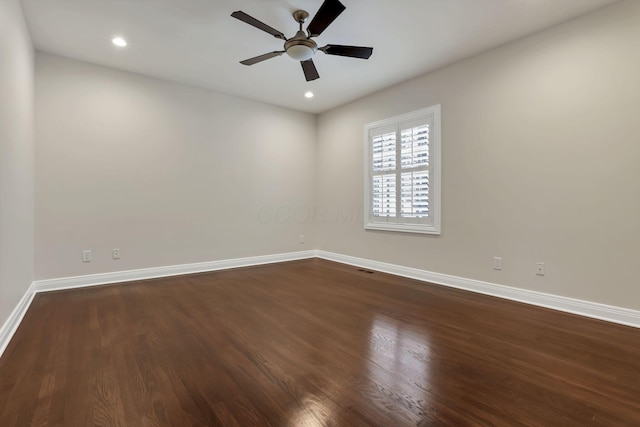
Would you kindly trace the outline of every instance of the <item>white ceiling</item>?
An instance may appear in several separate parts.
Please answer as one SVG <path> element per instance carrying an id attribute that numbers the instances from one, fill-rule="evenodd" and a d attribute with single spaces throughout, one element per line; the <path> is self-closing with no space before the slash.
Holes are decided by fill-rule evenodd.
<path id="1" fill-rule="evenodd" d="M 318 51 L 314 59 L 321 78 L 313 82 L 306 82 L 299 64 L 285 55 L 249 67 L 239 64 L 240 60 L 282 49 L 282 41 L 231 17 L 232 11 L 241 10 L 292 37 L 298 28 L 290 14 L 297 9 L 307 10 L 313 17 L 323 0 L 21 0 L 36 48 L 42 51 L 215 90 L 307 112 L 319 113 L 381 89 L 613 3 L 617 0 L 341 0 L 348 9 L 317 39 L 319 45 L 342 44 L 374 47 L 373 55 L 369 61 L 328 55 Z M 119 50 L 109 42 L 116 34 L 125 37 L 130 45 Z M 311 89 L 317 96 L 311 100 L 306 100 L 302 94 Z"/>

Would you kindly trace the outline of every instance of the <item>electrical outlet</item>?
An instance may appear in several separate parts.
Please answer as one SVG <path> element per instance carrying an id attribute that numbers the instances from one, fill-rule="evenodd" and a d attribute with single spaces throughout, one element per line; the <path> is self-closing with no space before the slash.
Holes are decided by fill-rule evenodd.
<path id="1" fill-rule="evenodd" d="M 493 260 L 493 269 L 496 270 L 502 270 L 502 263 L 503 259 L 500 257 L 494 257 Z"/>
<path id="2" fill-rule="evenodd" d="M 300 244 L 304 244 L 305 240 L 305 236 L 303 235 L 299 235 L 299 242 Z"/>
<path id="3" fill-rule="evenodd" d="M 91 262 L 92 260 L 92 251 L 90 250 L 86 250 L 82 251 L 82 261 L 85 262 Z"/>
<path id="4" fill-rule="evenodd" d="M 119 259 L 120 259 L 120 249 L 113 249 L 112 252 L 112 257 L 114 260 Z"/>
<path id="5" fill-rule="evenodd" d="M 544 276 L 545 274 L 545 264 L 542 262 L 538 262 L 536 265 L 536 274 L 540 276 Z"/>

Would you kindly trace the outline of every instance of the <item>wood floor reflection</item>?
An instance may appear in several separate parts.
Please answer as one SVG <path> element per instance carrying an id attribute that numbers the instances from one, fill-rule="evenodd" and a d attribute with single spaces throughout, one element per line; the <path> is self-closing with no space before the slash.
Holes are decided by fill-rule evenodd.
<path id="1" fill-rule="evenodd" d="M 0 362 L 0 426 L 280 426 L 284 427 L 359 426 L 640 426 L 640 330 L 616 325 L 383 274 L 370 274 L 349 266 L 315 259 L 288 263 L 68 291 L 38 294 Z"/>

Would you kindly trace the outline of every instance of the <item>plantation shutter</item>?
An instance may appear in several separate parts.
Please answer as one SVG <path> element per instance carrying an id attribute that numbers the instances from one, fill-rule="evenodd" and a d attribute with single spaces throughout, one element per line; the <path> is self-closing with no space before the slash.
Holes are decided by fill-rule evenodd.
<path id="1" fill-rule="evenodd" d="M 415 112 L 374 123 L 365 126 L 365 158 L 367 165 L 365 172 L 365 205 L 368 209 L 365 228 L 370 229 L 439 234 L 440 222 L 440 106 L 438 105 Z"/>
<path id="2" fill-rule="evenodd" d="M 370 135 L 371 141 L 372 160 L 371 169 L 372 180 L 371 187 L 372 192 L 371 199 L 372 202 L 371 211 L 374 217 L 383 218 L 396 218 L 398 201 L 397 203 L 398 188 L 396 176 L 397 168 L 398 164 L 397 159 L 397 129 L 393 127 L 373 129 Z"/>
<path id="3" fill-rule="evenodd" d="M 399 127 L 400 142 L 399 151 L 401 167 L 400 174 L 400 217 L 405 219 L 405 222 L 429 222 L 430 212 L 430 178 L 433 174 L 430 159 L 430 131 L 432 127 L 432 119 L 421 118 L 417 120 L 401 123 Z"/>

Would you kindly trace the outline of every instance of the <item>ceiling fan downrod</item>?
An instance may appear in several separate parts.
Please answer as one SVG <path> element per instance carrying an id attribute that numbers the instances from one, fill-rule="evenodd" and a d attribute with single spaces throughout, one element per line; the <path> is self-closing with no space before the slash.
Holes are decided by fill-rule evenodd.
<path id="1" fill-rule="evenodd" d="M 300 29 L 295 36 L 287 40 L 284 44 L 284 49 L 288 56 L 297 61 L 306 61 L 312 58 L 318 50 L 318 45 L 303 31 L 303 24 L 310 14 L 303 10 L 299 10 L 293 13 L 293 17 L 300 24 Z"/>

